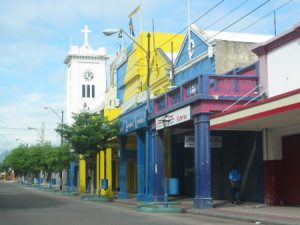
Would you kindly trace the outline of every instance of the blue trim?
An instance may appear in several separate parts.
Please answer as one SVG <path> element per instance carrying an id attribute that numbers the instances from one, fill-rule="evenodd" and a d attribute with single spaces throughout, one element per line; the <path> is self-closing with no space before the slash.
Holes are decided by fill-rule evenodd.
<path id="1" fill-rule="evenodd" d="M 120 191 L 118 195 L 118 197 L 122 199 L 127 198 L 128 198 L 128 195 L 126 187 L 126 174 L 127 170 L 126 165 L 127 161 L 126 163 L 126 137 L 122 136 L 121 138 L 120 136 Z"/>
<path id="2" fill-rule="evenodd" d="M 211 162 L 210 139 L 210 113 L 202 113 L 195 117 L 194 125 L 195 133 L 195 191 L 194 206 L 197 208 L 212 208 L 211 185 Z"/>
<path id="3" fill-rule="evenodd" d="M 141 105 L 141 106 L 123 114 L 119 117 L 120 119 L 120 132 L 121 134 L 125 134 L 133 132 L 138 130 L 142 128 L 146 128 L 147 124 L 147 120 L 146 119 L 147 115 L 146 108 L 146 104 Z"/>
<path id="4" fill-rule="evenodd" d="M 153 175 L 154 185 L 153 196 L 155 201 L 163 201 L 164 197 L 164 188 L 163 184 L 164 174 L 163 153 L 163 141 L 161 137 L 160 136 L 158 131 L 154 131 L 152 136 L 153 144 L 153 154 L 154 152 L 153 159 Z"/>
<path id="5" fill-rule="evenodd" d="M 125 84 L 126 73 L 128 65 L 128 60 L 126 60 L 122 65 L 117 68 L 117 82 L 116 80 L 117 88 L 117 98 L 121 100 L 122 103 L 124 100 L 124 96 L 125 88 L 124 84 Z"/>
<path id="6" fill-rule="evenodd" d="M 181 66 L 193 59 L 207 52 L 208 48 L 208 44 L 204 41 L 203 42 L 202 37 L 200 37 L 192 31 L 191 32 L 191 38 L 194 42 L 194 47 L 195 45 L 194 51 L 190 60 L 189 56 L 189 52 L 188 47 L 189 43 L 189 38 L 187 37 L 182 45 L 183 46 L 178 56 L 178 59 L 175 66 L 176 68 Z"/>
<path id="7" fill-rule="evenodd" d="M 70 189 L 74 189 L 75 185 L 75 174 L 76 176 L 75 171 L 75 161 L 71 161 L 70 164 L 70 172 L 69 183 L 69 187 Z"/>
<path id="8" fill-rule="evenodd" d="M 150 127 L 147 127 L 146 134 L 146 162 L 145 185 L 145 201 L 152 201 L 153 199 L 153 158 L 152 153 L 153 155 L 152 146 L 152 131 Z"/>
<path id="9" fill-rule="evenodd" d="M 145 197 L 144 188 L 145 190 L 145 172 L 144 170 L 145 166 L 145 162 L 144 158 L 145 154 L 144 155 L 145 149 L 145 132 L 137 132 L 137 167 L 138 185 L 138 194 L 137 192 L 136 199 L 139 201 L 144 201 Z"/>

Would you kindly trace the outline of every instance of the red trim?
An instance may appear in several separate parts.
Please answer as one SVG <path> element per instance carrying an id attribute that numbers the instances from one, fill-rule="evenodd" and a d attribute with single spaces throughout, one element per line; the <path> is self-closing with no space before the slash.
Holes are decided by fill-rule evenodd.
<path id="1" fill-rule="evenodd" d="M 246 109 L 261 105 L 277 100 L 285 98 L 296 94 L 300 93 L 300 88 L 292 91 L 288 92 L 278 95 L 272 97 L 267 99 L 252 103 L 246 106 L 242 106 L 238 108 L 233 109 L 222 113 L 216 114 L 210 117 L 212 118 L 216 118 L 229 114 Z"/>
<path id="2" fill-rule="evenodd" d="M 226 122 L 220 124 L 214 125 L 209 128 L 214 129 L 215 129 L 228 126 L 234 124 L 240 123 L 242 122 L 256 119 L 269 116 L 272 115 L 284 112 L 294 109 L 296 109 L 300 108 L 300 102 L 298 103 L 297 103 L 281 107 L 266 111 L 252 115 L 237 119 Z"/>

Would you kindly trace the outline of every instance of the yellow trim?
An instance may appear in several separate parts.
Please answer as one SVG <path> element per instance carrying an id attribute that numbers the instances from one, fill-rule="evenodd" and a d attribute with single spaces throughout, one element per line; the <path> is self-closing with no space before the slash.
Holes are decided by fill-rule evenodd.
<path id="1" fill-rule="evenodd" d="M 113 197 L 112 186 L 112 150 L 111 148 L 107 148 L 106 151 L 106 178 L 108 181 L 108 188 L 106 194 L 106 195 L 111 197 L 112 195 Z"/>
<path id="2" fill-rule="evenodd" d="M 116 167 L 115 172 L 115 178 L 116 188 L 120 188 L 120 184 L 119 186 L 120 182 L 120 160 L 118 159 L 116 159 L 115 162 Z"/>
<path id="3" fill-rule="evenodd" d="M 79 165 L 80 169 L 80 193 L 85 193 L 86 191 L 86 161 L 83 156 L 84 155 L 80 155 Z"/>
<path id="4" fill-rule="evenodd" d="M 111 121 L 112 121 L 118 118 L 121 113 L 121 109 L 120 108 L 116 108 L 112 109 L 105 108 L 104 111 L 104 116 L 107 117 L 108 120 Z"/>
<path id="5" fill-rule="evenodd" d="M 184 39 L 184 35 L 177 35 L 174 39 L 174 34 L 164 33 L 155 32 L 154 37 L 151 33 L 150 44 L 150 51 L 151 55 L 150 62 L 151 72 L 150 79 L 151 93 L 161 94 L 166 91 L 166 87 L 170 85 L 168 74 L 168 70 L 170 66 L 164 57 L 160 55 L 159 51 L 155 50 L 154 51 L 154 47 L 160 47 L 164 52 L 170 54 L 171 50 L 171 42 L 166 44 L 166 42 L 172 38 L 174 49 L 174 58 L 179 51 L 181 46 Z M 125 85 L 123 102 L 127 101 L 137 94 L 146 90 L 147 76 L 147 64 L 146 55 L 144 51 L 138 46 L 134 44 L 132 52 L 128 55 L 127 64 L 127 68 L 125 77 L 123 85 Z M 148 46 L 147 32 L 143 32 L 139 34 L 136 40 L 146 51 Z M 153 44 L 153 37 L 155 40 L 155 46 Z M 156 80 L 160 80 L 159 84 Z"/>
<path id="6" fill-rule="evenodd" d="M 100 155 L 99 151 L 96 155 L 96 193 L 99 194 L 100 194 Z"/>
<path id="7" fill-rule="evenodd" d="M 105 153 L 104 151 L 100 151 L 100 183 L 105 177 Z M 100 194 L 105 196 L 106 195 L 106 191 L 103 189 L 102 188 L 102 183 L 101 186 Z"/>

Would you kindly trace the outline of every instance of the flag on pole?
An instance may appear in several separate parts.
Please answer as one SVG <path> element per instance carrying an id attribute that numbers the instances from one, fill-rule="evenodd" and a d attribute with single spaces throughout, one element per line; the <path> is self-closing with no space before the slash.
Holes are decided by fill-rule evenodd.
<path id="1" fill-rule="evenodd" d="M 132 18 L 132 16 L 136 15 L 140 10 L 141 5 L 140 4 L 127 16 L 130 18 Z"/>
<path id="2" fill-rule="evenodd" d="M 130 16 L 129 24 L 130 36 L 131 34 L 134 38 L 135 37 L 134 28 L 132 20 L 132 19 Z"/>

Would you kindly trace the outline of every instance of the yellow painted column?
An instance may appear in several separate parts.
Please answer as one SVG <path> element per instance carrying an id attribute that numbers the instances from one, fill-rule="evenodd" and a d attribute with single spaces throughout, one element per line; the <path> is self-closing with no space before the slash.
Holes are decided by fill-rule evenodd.
<path id="1" fill-rule="evenodd" d="M 96 193 L 97 195 L 100 194 L 100 155 L 99 151 L 96 155 Z"/>
<path id="2" fill-rule="evenodd" d="M 104 151 L 100 151 L 100 183 L 101 181 L 101 180 L 105 178 L 105 153 Z M 102 184 L 100 185 L 101 187 L 100 194 L 104 196 L 106 195 L 106 191 L 103 189 L 102 188 Z"/>
<path id="3" fill-rule="evenodd" d="M 79 165 L 80 173 L 80 193 L 85 193 L 86 191 L 86 161 L 83 156 L 84 155 L 80 155 Z"/>
<path id="4" fill-rule="evenodd" d="M 116 165 L 115 173 L 116 187 L 119 188 L 120 188 L 120 181 L 119 183 L 120 179 L 120 160 L 118 159 L 114 160 L 116 161 L 115 165 Z"/>
<path id="5" fill-rule="evenodd" d="M 108 183 L 107 196 L 113 196 L 112 185 L 112 150 L 111 148 L 107 148 L 106 151 L 106 177 L 108 181 Z"/>

